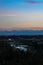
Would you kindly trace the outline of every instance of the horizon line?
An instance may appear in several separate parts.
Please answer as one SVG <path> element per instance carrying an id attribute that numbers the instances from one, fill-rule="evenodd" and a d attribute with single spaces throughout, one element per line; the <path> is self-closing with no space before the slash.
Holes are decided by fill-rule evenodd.
<path id="1" fill-rule="evenodd" d="M 0 30 L 43 30 L 43 27 L 13 27 L 11 28 L 0 28 Z"/>

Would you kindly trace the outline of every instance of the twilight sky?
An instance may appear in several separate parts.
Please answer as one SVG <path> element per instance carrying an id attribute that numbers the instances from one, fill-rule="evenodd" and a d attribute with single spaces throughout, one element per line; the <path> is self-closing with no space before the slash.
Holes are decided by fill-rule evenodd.
<path id="1" fill-rule="evenodd" d="M 7 29 L 5 30 L 10 29 L 27 29 L 25 30 L 30 29 L 43 29 L 43 0 L 0 0 L 0 29 Z"/>

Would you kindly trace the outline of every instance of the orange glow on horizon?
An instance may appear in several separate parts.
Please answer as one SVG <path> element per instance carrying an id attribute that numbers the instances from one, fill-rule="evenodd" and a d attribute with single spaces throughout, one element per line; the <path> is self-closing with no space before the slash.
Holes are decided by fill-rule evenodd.
<path id="1" fill-rule="evenodd" d="M 0 28 L 0 30 L 43 30 L 43 27 L 27 27 L 29 28 L 25 27 L 26 28 L 22 27 L 15 27 L 11 28 Z"/>
<path id="2" fill-rule="evenodd" d="M 5 25 L 1 26 L 0 27 L 0 31 L 1 29 L 4 30 L 43 30 L 43 22 L 21 22 L 23 23 L 19 22 L 17 23 L 19 23 L 18 25 L 15 21 L 15 23 L 6 24 L 6 27 Z"/>

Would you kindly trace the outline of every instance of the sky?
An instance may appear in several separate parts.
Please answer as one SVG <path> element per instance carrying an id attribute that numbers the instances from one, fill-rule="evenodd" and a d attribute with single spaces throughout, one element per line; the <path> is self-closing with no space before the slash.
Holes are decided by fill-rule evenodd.
<path id="1" fill-rule="evenodd" d="M 22 30 L 26 29 L 24 30 L 33 29 L 43 29 L 43 0 L 0 0 L 0 31 L 1 29 L 6 30 L 10 30 L 11 29 L 12 30 L 13 29 L 15 30 L 18 29 L 16 30 L 21 29 L 19 30 L 24 29 Z"/>

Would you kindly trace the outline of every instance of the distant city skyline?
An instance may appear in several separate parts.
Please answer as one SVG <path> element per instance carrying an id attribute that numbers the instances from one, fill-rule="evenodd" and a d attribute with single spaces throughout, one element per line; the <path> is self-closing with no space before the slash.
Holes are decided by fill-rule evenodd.
<path id="1" fill-rule="evenodd" d="M 43 0 L 0 0 L 0 30 L 40 30 L 41 29 L 42 31 L 43 27 Z"/>

